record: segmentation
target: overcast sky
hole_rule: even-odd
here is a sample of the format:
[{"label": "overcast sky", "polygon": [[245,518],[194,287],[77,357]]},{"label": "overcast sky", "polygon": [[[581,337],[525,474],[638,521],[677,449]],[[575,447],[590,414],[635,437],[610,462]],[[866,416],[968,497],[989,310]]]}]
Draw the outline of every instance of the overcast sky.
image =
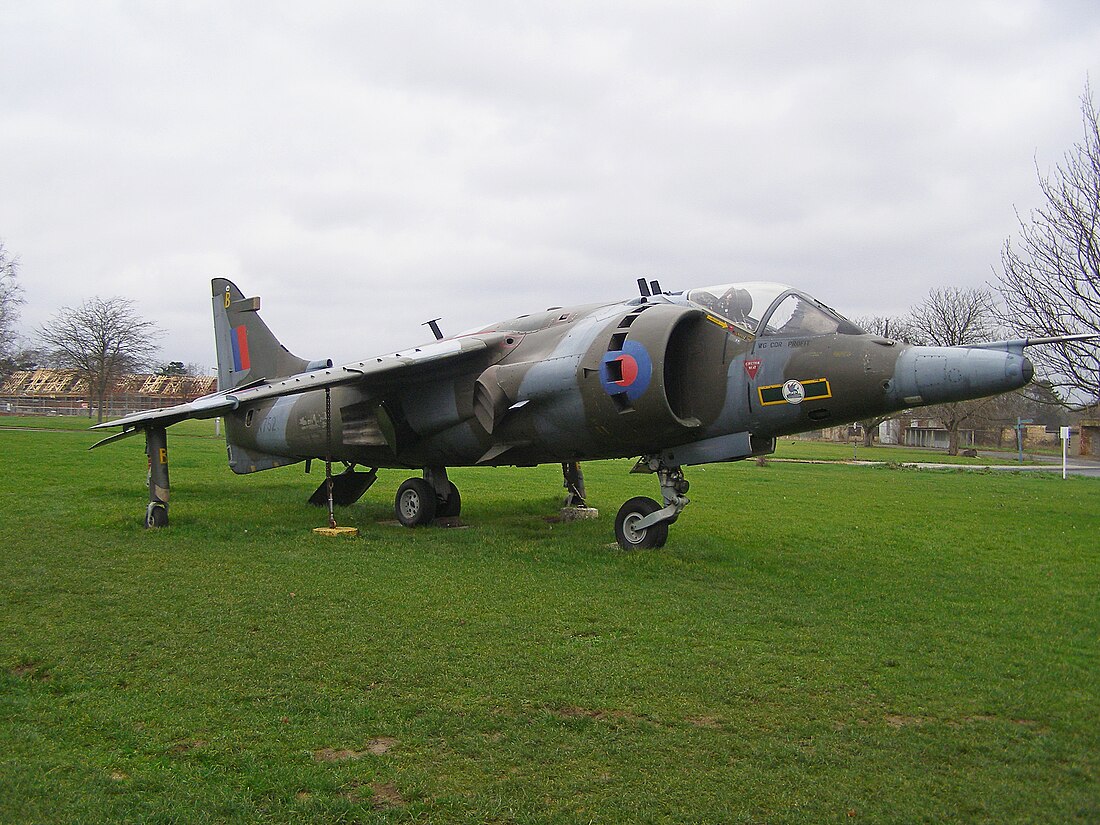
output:
[{"label": "overcast sky", "polygon": [[446,333],[556,305],[631,297],[640,275],[675,290],[738,280],[778,280],[804,288],[848,315],[901,313],[934,286],[979,286],[993,278],[1001,246],[1021,214],[1040,204],[1035,168],[1048,172],[1081,137],[1080,98],[1089,75],[1100,85],[1100,2],[1076,2],[879,2],[410,2],[55,2],[6,0],[0,6],[0,238],[21,263],[26,333],[89,296],[128,296],[163,328],[162,359],[213,365],[209,280],[224,275],[263,300],[263,317],[288,347],[303,358],[357,359],[430,339],[421,322],[440,315]]}]

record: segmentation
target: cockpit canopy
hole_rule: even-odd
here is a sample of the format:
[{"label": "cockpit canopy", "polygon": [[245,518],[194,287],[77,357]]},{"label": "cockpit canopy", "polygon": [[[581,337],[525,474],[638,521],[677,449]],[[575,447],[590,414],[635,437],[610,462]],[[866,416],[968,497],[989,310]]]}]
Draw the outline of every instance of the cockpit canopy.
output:
[{"label": "cockpit canopy", "polygon": [[828,307],[809,296],[786,285],[766,282],[746,282],[698,288],[688,292],[686,296],[688,300],[740,327],[759,336],[775,336],[790,337],[835,334],[860,335],[864,331]]}]

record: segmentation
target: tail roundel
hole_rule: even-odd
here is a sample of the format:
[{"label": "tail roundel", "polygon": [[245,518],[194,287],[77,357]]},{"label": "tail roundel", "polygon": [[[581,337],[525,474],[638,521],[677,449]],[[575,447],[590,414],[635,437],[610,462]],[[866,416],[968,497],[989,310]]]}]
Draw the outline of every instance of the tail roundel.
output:
[{"label": "tail roundel", "polygon": [[236,285],[227,279],[217,278],[211,281],[214,325],[218,370],[218,391],[232,389],[260,379],[273,379],[305,371],[311,363],[290,353],[277,339],[259,315],[260,297],[246,298]]}]

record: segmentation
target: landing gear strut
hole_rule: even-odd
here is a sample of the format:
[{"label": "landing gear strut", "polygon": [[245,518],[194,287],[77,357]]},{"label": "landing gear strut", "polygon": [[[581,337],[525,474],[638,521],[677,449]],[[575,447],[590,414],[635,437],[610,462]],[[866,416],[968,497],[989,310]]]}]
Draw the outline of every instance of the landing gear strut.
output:
[{"label": "landing gear strut", "polygon": [[447,477],[446,469],[442,467],[425,468],[423,478],[409,478],[399,488],[395,498],[395,511],[398,521],[405,526],[412,527],[429,524],[437,518],[458,518],[461,508],[461,498],[457,488]]},{"label": "landing gear strut", "polygon": [[148,459],[148,476],[149,498],[144,524],[146,528],[160,528],[168,525],[168,517],[169,483],[166,429],[162,427],[151,427],[146,430],[146,452]]},{"label": "landing gear strut", "polygon": [[669,465],[657,457],[643,456],[631,471],[657,474],[665,507],[646,497],[635,497],[626,502],[619,510],[615,524],[616,539],[623,549],[660,548],[667,540],[669,525],[673,524],[690,500],[685,496],[690,486],[679,465]]},{"label": "landing gear strut", "polygon": [[562,467],[566,496],[563,506],[582,508],[586,507],[586,494],[583,474],[579,462],[562,463]]}]

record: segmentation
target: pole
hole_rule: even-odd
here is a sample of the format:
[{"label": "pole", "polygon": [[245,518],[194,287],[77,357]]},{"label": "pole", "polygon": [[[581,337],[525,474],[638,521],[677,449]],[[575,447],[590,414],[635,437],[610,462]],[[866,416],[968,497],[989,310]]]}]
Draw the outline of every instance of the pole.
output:
[{"label": "pole", "polygon": [[1021,465],[1023,461],[1022,440],[1022,420],[1018,415],[1015,430],[1016,428],[1016,434],[1018,449],[1018,460]]},{"label": "pole", "polygon": [[1067,448],[1070,437],[1071,430],[1070,427],[1064,426],[1060,428],[1060,435],[1062,443],[1062,476],[1063,480],[1066,479],[1067,473]]}]

